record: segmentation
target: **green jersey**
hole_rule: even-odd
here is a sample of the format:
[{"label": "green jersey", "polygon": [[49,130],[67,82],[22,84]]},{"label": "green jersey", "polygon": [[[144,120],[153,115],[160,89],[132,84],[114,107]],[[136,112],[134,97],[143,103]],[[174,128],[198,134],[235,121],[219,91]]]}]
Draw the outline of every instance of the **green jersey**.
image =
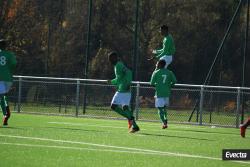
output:
[{"label": "green jersey", "polygon": [[121,61],[118,61],[114,67],[115,74],[116,78],[112,80],[111,79],[111,84],[116,85],[118,93],[119,92],[128,92],[130,91],[130,87],[132,79],[132,74],[131,70],[126,67]]},{"label": "green jersey", "polygon": [[162,57],[166,55],[174,55],[175,53],[175,46],[173,38],[170,34],[168,35],[165,37],[164,36],[163,43],[163,48],[158,50],[156,50],[156,58],[160,59]]},{"label": "green jersey", "polygon": [[0,50],[0,81],[3,81],[12,82],[13,80],[12,76],[16,66],[16,59],[14,53],[7,51]]},{"label": "green jersey", "polygon": [[156,97],[168,97],[170,96],[171,86],[173,86],[176,82],[176,78],[173,72],[169,70],[164,68],[165,69],[159,69],[154,71],[151,77],[150,85],[155,86],[156,92],[156,94],[155,92]]}]

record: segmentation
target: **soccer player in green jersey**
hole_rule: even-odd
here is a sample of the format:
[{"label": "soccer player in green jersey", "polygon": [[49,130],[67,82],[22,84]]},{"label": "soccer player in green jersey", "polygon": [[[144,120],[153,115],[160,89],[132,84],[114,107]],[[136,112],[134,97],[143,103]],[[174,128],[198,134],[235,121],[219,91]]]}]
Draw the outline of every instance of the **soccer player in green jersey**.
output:
[{"label": "soccer player in green jersey", "polygon": [[12,52],[6,51],[6,47],[7,43],[6,40],[2,39],[0,39],[0,97],[1,107],[3,114],[3,125],[8,125],[8,120],[10,116],[10,109],[9,109],[7,93],[8,93],[12,85],[13,80],[12,78],[13,72],[15,68],[16,64],[16,60],[15,56]]},{"label": "soccer player in green jersey", "polygon": [[175,46],[173,38],[171,34],[169,34],[168,27],[167,25],[162,25],[161,28],[161,35],[165,36],[164,37],[163,41],[163,45],[162,49],[157,50],[153,50],[152,52],[158,60],[163,60],[167,63],[166,64],[164,68],[167,68],[170,63],[172,62],[173,56],[175,53]]},{"label": "soccer player in green jersey", "polygon": [[127,68],[119,58],[116,52],[111,52],[109,55],[109,59],[110,63],[114,66],[114,70],[116,78],[112,80],[108,81],[108,83],[116,86],[117,90],[114,96],[113,97],[111,104],[111,109],[128,119],[128,126],[130,130],[130,133],[134,133],[138,131],[139,131],[139,126],[137,125],[132,112],[129,108],[131,96],[130,88],[132,79],[132,74],[131,70]]},{"label": "soccer player in green jersey", "polygon": [[245,137],[246,130],[249,125],[250,127],[250,116],[240,127],[240,133],[243,138]]},{"label": "soccer player in green jersey", "polygon": [[164,129],[168,127],[167,111],[166,107],[168,107],[169,103],[169,99],[171,88],[176,82],[176,78],[173,72],[165,68],[166,62],[163,60],[159,60],[156,65],[156,70],[152,73],[150,84],[155,87],[156,92],[155,95],[155,107],[158,108],[158,113],[163,125],[162,124],[162,129]]}]

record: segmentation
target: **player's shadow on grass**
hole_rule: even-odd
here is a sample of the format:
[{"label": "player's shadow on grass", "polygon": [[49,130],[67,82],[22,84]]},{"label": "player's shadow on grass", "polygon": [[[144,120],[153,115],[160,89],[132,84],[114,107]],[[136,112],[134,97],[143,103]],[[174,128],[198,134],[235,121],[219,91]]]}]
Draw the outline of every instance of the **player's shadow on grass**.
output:
[{"label": "player's shadow on grass", "polygon": [[210,141],[216,141],[214,140],[202,138],[189,137],[183,136],[176,136],[170,135],[156,134],[144,133],[140,133],[141,135],[152,136],[162,137],[173,138],[177,138],[186,139],[195,140]]},{"label": "player's shadow on grass", "polygon": [[186,131],[193,132],[201,133],[214,134],[218,134],[233,135],[237,135],[238,137],[238,134],[231,132],[233,133],[223,132],[212,132],[201,130],[193,130],[187,129],[183,130],[179,129],[173,129],[173,131],[181,131],[188,132]]},{"label": "player's shadow on grass", "polygon": [[14,128],[9,126],[0,126],[1,129],[16,129],[18,128]]},{"label": "player's shadow on grass", "polygon": [[[52,129],[63,130],[78,131],[93,132],[99,132],[104,133],[107,131],[95,130],[89,130],[77,128],[68,128],[52,127],[35,127],[38,129]],[[11,129],[15,130],[13,129],[22,130],[27,130],[31,128],[33,129],[33,127],[14,127],[8,126],[4,126],[0,128],[3,129]]]},{"label": "player's shadow on grass", "polygon": [[51,129],[66,130],[74,131],[78,131],[93,132],[104,132],[106,131],[96,130],[89,130],[77,128],[70,128],[56,127],[44,127],[42,128]]},{"label": "player's shadow on grass", "polygon": [[21,130],[28,129],[24,127],[20,127],[8,126],[0,126],[0,129],[14,129],[12,130],[16,129]]}]

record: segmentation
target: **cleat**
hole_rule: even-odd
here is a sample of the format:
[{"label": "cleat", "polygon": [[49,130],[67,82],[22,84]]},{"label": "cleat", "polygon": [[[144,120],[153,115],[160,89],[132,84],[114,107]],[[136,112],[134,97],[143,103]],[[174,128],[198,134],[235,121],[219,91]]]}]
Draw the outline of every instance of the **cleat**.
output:
[{"label": "cleat", "polygon": [[8,125],[8,117],[6,116],[4,116],[3,121],[3,125],[6,126]]},{"label": "cleat", "polygon": [[133,122],[133,120],[128,120],[128,128],[129,130],[132,126]]},{"label": "cleat", "polygon": [[4,115],[3,121],[3,125],[6,126],[8,125],[8,119],[10,118],[11,114],[9,107],[8,105],[6,108],[6,115]]},{"label": "cleat", "polygon": [[162,129],[164,129],[168,128],[168,125],[166,124],[165,123],[162,127]]},{"label": "cleat", "polygon": [[139,127],[135,127],[133,128],[128,132],[131,133],[135,133],[139,131],[140,130]]},{"label": "cleat", "polygon": [[245,136],[246,128],[243,126],[241,126],[240,129],[240,133],[241,137],[245,138]]}]

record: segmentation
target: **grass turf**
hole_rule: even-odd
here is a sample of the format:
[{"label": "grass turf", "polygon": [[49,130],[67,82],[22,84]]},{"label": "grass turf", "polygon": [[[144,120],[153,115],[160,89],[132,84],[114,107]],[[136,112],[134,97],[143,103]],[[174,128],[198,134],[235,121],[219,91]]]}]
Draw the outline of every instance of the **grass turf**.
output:
[{"label": "grass turf", "polygon": [[239,129],[229,128],[215,128],[199,126],[170,124],[168,129],[162,130],[160,123],[138,122],[139,126],[141,127],[141,131],[135,134],[128,134],[127,122],[123,120],[112,120],[50,116],[31,115],[14,113],[10,119],[8,127],[0,127],[0,166],[34,166],[94,166],[98,167],[129,166],[157,167],[172,166],[178,167],[187,166],[197,166],[201,167],[220,166],[226,167],[249,166],[250,162],[242,163],[230,161],[221,161],[222,150],[227,148],[234,149],[250,149],[250,134],[244,139],[239,136]]}]

